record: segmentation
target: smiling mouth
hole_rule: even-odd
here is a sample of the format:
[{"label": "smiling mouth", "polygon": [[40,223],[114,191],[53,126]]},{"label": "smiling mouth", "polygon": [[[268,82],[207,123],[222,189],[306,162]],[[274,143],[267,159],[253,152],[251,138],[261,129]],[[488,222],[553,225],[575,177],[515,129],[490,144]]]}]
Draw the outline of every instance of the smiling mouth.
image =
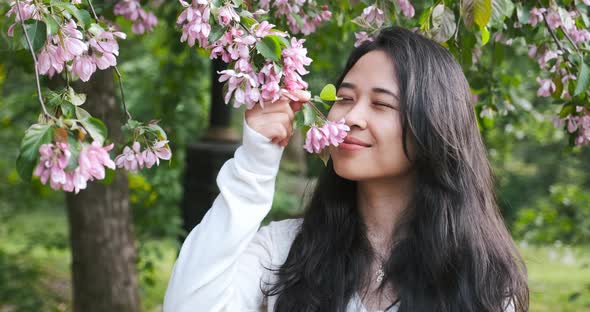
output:
[{"label": "smiling mouth", "polygon": [[340,149],[352,151],[365,149],[371,146],[365,146],[357,144],[343,142],[338,145],[339,150]]}]

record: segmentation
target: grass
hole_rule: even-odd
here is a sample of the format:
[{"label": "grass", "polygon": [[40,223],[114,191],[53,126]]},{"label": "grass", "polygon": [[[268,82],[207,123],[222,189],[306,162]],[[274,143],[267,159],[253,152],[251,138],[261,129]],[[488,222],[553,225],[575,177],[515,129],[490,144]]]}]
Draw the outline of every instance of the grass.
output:
[{"label": "grass", "polygon": [[[64,212],[37,209],[18,214],[7,220],[0,221],[0,311],[71,311],[70,254],[67,245],[67,225]],[[550,311],[555,312],[590,312],[590,249],[555,245],[551,246],[529,246],[521,245],[521,250],[528,267],[531,293],[531,311],[536,312]],[[143,311],[160,311],[164,293],[176,254],[177,243],[171,240],[155,240],[142,243],[140,268],[140,293]]]}]

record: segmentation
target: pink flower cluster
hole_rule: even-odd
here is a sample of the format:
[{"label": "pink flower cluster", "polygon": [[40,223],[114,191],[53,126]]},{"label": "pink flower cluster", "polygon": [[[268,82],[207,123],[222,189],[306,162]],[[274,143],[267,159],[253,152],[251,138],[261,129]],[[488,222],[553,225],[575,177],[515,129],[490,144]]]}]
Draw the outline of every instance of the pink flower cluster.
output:
[{"label": "pink flower cluster", "polygon": [[127,171],[135,173],[136,172],[144,167],[151,168],[154,164],[159,165],[160,159],[169,160],[172,155],[168,145],[167,147],[168,140],[161,140],[156,142],[142,151],[141,150],[140,142],[133,142],[132,147],[126,146],[125,147],[122,153],[115,158],[115,163],[118,168],[125,168]]},{"label": "pink flower cluster", "polygon": [[180,0],[181,5],[186,8],[179,16],[176,23],[182,27],[182,33],[181,42],[188,41],[189,46],[193,46],[196,40],[201,47],[208,47],[208,37],[211,31],[211,26],[209,23],[210,13],[209,0],[192,0],[190,6],[186,1]]},{"label": "pink flower cluster", "polygon": [[40,157],[39,162],[33,174],[39,177],[42,183],[47,184],[48,180],[51,187],[56,190],[61,190],[78,193],[82,189],[86,189],[88,181],[101,180],[105,178],[105,167],[115,170],[115,164],[110,158],[108,152],[113,148],[113,144],[104,147],[96,141],[91,144],[83,147],[77,159],[78,165],[74,170],[65,171],[72,156],[70,149],[70,144],[59,142],[55,144],[42,144],[39,149]]},{"label": "pink flower cluster", "polygon": [[249,110],[257,103],[263,106],[264,101],[277,101],[280,96],[288,91],[299,90],[305,90],[308,86],[301,76],[309,72],[304,68],[313,61],[307,57],[307,49],[303,48],[304,39],[291,38],[290,47],[282,49],[282,70],[272,62],[268,61],[262,67],[259,72],[255,72],[251,62],[250,51],[256,42],[269,35],[286,36],[281,33],[272,31],[273,25],[263,21],[252,26],[249,34],[240,29],[232,28],[227,32],[216,42],[212,44],[211,58],[221,57],[225,62],[235,61],[234,68],[219,72],[220,76],[219,82],[228,82],[228,90],[224,100],[228,104],[233,94],[235,108],[245,104]]},{"label": "pink flower cluster", "polygon": [[10,3],[11,8],[9,10],[6,14],[7,17],[10,17],[11,15],[15,15],[15,23],[11,24],[7,31],[8,36],[12,37],[14,33],[14,27],[20,22],[22,16],[22,22],[30,19],[39,20],[43,20],[42,8],[37,6],[37,4],[32,0],[21,0],[18,6],[16,0]]},{"label": "pink flower cluster", "polygon": [[569,115],[563,119],[557,118],[559,117],[554,118],[554,123],[555,127],[560,128],[567,122],[567,131],[572,134],[578,132],[575,141],[575,145],[585,145],[590,143],[590,116],[585,108],[581,106],[576,106],[576,113],[579,115]]},{"label": "pink flower cluster", "polygon": [[49,37],[39,54],[37,66],[40,74],[46,74],[50,77],[57,73],[61,73],[66,63],[71,61],[71,67],[67,66],[69,70],[83,81],[88,81],[97,68],[103,70],[109,67],[117,65],[116,58],[119,53],[119,46],[115,37],[125,39],[126,35],[121,32],[102,31],[98,34],[87,32],[87,42],[83,41],[83,34],[77,28],[76,23],[72,20],[68,20],[60,29],[58,34]]},{"label": "pink flower cluster", "polygon": [[117,3],[114,7],[114,14],[122,16],[126,19],[133,22],[132,29],[135,34],[142,34],[146,32],[151,32],[156,25],[158,21],[156,16],[151,12],[146,12],[141,6],[140,2],[137,0],[122,0]]},{"label": "pink flower cluster", "polygon": [[350,129],[345,123],[344,118],[336,122],[328,121],[321,127],[312,126],[307,132],[304,147],[309,153],[318,153],[329,145],[338,146],[344,139]]},{"label": "pink flower cluster", "polygon": [[57,73],[61,73],[63,70],[66,62],[69,62],[79,57],[88,50],[88,46],[83,40],[83,35],[77,28],[76,24],[73,20],[69,20],[61,26],[59,33],[48,37],[44,46],[37,56],[38,60],[37,67],[40,74],[52,76]]},{"label": "pink flower cluster", "polygon": [[530,11],[529,23],[534,26],[546,19],[547,23],[552,30],[561,27],[563,31],[569,35],[573,42],[578,43],[590,41],[590,32],[586,29],[578,29],[573,19],[577,17],[578,13],[574,11],[567,12],[562,18],[559,13],[559,7],[552,7],[548,10],[545,8],[539,8],[533,7]]},{"label": "pink flower cluster", "polygon": [[[274,10],[274,16],[280,19],[286,19],[290,32],[296,34],[302,33],[302,34],[307,35],[313,33],[324,21],[328,21],[333,16],[326,4],[318,8],[315,3],[311,1],[299,0],[281,0],[273,1],[272,6],[268,0],[263,0],[258,3],[259,8],[266,11]],[[299,21],[293,16],[299,16],[300,20]],[[313,15],[309,13],[313,11]]]}]

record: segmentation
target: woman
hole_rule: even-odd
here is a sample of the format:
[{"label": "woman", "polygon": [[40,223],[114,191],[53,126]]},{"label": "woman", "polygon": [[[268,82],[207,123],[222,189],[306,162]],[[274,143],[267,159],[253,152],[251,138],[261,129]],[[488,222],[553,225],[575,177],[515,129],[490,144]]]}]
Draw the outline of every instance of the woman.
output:
[{"label": "woman", "polygon": [[167,290],[164,311],[429,311],[528,311],[528,299],[526,269],[499,213],[494,196],[492,175],[475,119],[469,86],[461,69],[447,50],[434,42],[403,28],[391,27],[382,30],[374,41],[364,43],[352,52],[338,84],[338,95],[342,100],[335,102],[328,115],[329,120],[345,119],[350,130],[344,144],[330,148],[331,159],[319,179],[303,218],[273,222],[257,230],[270,208],[281,154],[291,134],[293,115],[309,97],[298,93],[299,102],[281,101],[246,111],[243,144],[220,171],[217,181],[221,192],[203,220],[189,235],[182,248]]}]

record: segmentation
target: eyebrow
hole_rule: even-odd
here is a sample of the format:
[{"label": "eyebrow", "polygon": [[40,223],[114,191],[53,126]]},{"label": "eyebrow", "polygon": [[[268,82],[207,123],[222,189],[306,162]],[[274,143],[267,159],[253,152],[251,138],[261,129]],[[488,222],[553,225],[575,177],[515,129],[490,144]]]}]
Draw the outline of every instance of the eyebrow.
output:
[{"label": "eyebrow", "polygon": [[[380,93],[387,94],[392,96],[397,100],[399,101],[399,96],[392,92],[386,89],[377,87],[376,88],[372,88],[372,91],[376,93]],[[340,88],[346,88],[356,90],[356,86],[354,84],[347,82],[343,82],[340,84]]]}]

